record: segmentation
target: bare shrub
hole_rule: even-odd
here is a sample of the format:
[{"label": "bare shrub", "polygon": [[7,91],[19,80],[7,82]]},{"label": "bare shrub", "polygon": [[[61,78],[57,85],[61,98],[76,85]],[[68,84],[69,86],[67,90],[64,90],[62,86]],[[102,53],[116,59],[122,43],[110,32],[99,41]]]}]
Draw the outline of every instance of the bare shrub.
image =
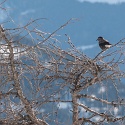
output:
[{"label": "bare shrub", "polygon": [[[8,124],[12,125],[21,124],[27,125],[32,124],[45,125],[50,124],[65,125],[71,124],[76,125],[91,124],[95,125],[116,123],[120,124],[124,124],[124,120],[125,116],[124,109],[125,102],[124,101],[124,83],[123,85],[125,74],[124,66],[125,64],[125,43],[123,39],[109,49],[104,52],[100,52],[94,59],[89,58],[78,50],[76,48],[72,43],[70,38],[66,33],[65,36],[70,47],[69,51],[61,49],[59,42],[61,42],[57,38],[57,32],[62,29],[74,20],[70,18],[70,20],[53,32],[49,33],[42,31],[38,29],[39,25],[36,20],[32,21],[26,25],[22,27],[10,29],[5,28],[5,30],[1,24],[0,29],[0,36],[1,40],[0,47],[0,102],[1,102],[0,109],[0,123],[4,125],[4,124]],[[66,110],[68,112],[64,112],[59,105],[64,104],[68,107]]]}]

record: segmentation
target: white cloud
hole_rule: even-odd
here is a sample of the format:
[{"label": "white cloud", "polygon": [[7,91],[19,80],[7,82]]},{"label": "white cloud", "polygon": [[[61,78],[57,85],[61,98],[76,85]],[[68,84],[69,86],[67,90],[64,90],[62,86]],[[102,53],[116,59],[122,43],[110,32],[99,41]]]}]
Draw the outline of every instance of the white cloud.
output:
[{"label": "white cloud", "polygon": [[114,109],[114,114],[117,115],[119,110],[116,106]]},{"label": "white cloud", "polygon": [[98,92],[100,94],[105,92],[106,90],[107,89],[103,86],[101,87],[100,88]]},{"label": "white cloud", "polygon": [[125,0],[78,0],[76,1],[82,2],[86,2],[97,3],[101,3],[114,4],[119,4],[125,2]]},{"label": "white cloud", "polygon": [[92,110],[100,112],[99,111],[101,110],[97,107],[91,107]]},{"label": "white cloud", "polygon": [[65,109],[71,107],[71,106],[70,102],[69,104],[62,102],[61,102],[56,106],[59,107],[61,109]]},{"label": "white cloud", "polygon": [[77,49],[81,50],[85,50],[90,49],[95,47],[97,45],[93,44],[95,45],[85,45],[77,47]]},{"label": "white cloud", "polygon": [[34,13],[36,11],[32,9],[30,10],[28,10],[21,12],[21,15],[26,15],[30,13]]}]

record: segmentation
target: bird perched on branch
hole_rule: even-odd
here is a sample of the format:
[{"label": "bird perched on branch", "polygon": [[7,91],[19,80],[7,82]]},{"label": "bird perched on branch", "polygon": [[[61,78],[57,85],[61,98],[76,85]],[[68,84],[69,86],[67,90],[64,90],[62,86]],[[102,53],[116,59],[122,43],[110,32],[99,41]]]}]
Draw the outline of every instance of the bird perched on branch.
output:
[{"label": "bird perched on branch", "polygon": [[99,45],[100,47],[103,51],[111,47],[113,45],[111,44],[106,40],[102,37],[100,36],[99,36],[96,41],[98,40],[99,41]]}]

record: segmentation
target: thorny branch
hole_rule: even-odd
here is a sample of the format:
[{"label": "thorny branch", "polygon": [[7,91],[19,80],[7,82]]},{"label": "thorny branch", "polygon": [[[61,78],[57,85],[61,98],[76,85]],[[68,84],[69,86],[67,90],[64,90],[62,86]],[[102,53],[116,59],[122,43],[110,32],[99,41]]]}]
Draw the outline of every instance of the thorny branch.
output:
[{"label": "thorny branch", "polygon": [[8,40],[8,38],[6,37],[4,29],[3,30],[2,26],[0,26],[0,34],[3,40],[5,40],[6,44],[8,45],[9,55],[9,61],[12,73],[12,78],[14,82],[14,85],[13,85],[15,89],[16,90],[18,95],[20,99],[24,105],[26,111],[30,118],[32,122],[34,122],[39,125],[47,125],[47,123],[41,120],[41,121],[38,120],[35,115],[30,104],[26,98],[25,99],[24,95],[22,91],[22,88],[21,88],[18,74],[16,70],[16,67],[14,63],[14,54],[12,44],[12,42]]},{"label": "thorny branch", "polygon": [[[51,33],[44,32],[39,29],[40,27],[37,22],[38,20],[31,21],[26,25],[24,27],[12,29],[3,29],[1,25],[0,30],[0,46],[1,44],[0,53],[0,99],[2,107],[0,112],[1,114],[6,113],[7,117],[3,119],[1,117],[0,122],[5,124],[8,121],[14,124],[39,124],[43,125],[52,124],[65,124],[68,122],[74,125],[81,125],[87,123],[93,124],[97,125],[101,123],[124,122],[125,116],[124,112],[125,106],[124,96],[123,92],[124,86],[122,83],[125,77],[125,72],[124,68],[125,60],[124,53],[125,49],[124,44],[125,46],[124,38],[110,48],[104,52],[100,52],[94,59],[88,57],[78,50],[72,42],[69,36],[66,34],[67,39],[68,37],[67,43],[71,46],[70,51],[64,50],[60,47],[56,36],[57,32],[67,26],[74,19],[71,19]],[[66,112],[62,110],[66,104]],[[59,118],[63,115],[63,121]],[[100,117],[100,119],[94,118],[98,116]],[[69,115],[70,119],[66,120]],[[28,36],[30,39],[25,38]]]}]

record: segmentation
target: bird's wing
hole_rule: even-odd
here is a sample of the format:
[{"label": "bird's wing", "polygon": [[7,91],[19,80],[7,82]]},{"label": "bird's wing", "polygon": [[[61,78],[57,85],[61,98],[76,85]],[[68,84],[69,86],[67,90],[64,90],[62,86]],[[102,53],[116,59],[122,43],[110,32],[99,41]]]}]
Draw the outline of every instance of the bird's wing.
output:
[{"label": "bird's wing", "polygon": [[109,45],[113,45],[111,44],[106,40],[105,39],[105,44]]},{"label": "bird's wing", "polygon": [[107,45],[113,45],[111,43],[107,42],[106,41]]},{"label": "bird's wing", "polygon": [[108,45],[113,45],[111,44],[107,41],[106,40],[105,45],[107,44]]}]

